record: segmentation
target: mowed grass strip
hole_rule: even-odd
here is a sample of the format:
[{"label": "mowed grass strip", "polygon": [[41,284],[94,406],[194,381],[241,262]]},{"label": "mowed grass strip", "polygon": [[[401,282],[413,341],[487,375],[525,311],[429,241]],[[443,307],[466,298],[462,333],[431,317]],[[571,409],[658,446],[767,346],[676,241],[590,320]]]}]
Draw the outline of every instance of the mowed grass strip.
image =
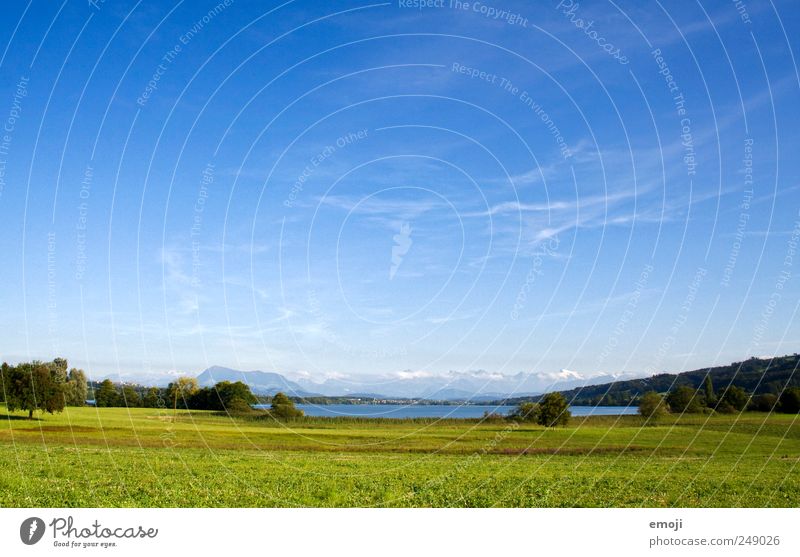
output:
[{"label": "mowed grass strip", "polygon": [[569,427],[553,429],[471,421],[381,421],[307,419],[285,423],[233,418],[208,412],[105,408],[69,408],[62,414],[31,420],[0,414],[0,506],[13,506],[474,506],[800,506],[800,437],[797,416],[756,414],[672,417],[656,426],[643,427],[639,417],[575,419]]}]

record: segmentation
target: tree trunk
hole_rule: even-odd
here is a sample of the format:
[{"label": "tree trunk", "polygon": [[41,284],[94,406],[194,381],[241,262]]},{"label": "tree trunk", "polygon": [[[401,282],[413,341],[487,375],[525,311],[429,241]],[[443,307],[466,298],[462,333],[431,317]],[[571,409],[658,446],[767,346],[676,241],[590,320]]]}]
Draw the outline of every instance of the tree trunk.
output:
[{"label": "tree trunk", "polygon": [[28,419],[32,419],[33,417],[33,410],[31,409],[29,409]]}]

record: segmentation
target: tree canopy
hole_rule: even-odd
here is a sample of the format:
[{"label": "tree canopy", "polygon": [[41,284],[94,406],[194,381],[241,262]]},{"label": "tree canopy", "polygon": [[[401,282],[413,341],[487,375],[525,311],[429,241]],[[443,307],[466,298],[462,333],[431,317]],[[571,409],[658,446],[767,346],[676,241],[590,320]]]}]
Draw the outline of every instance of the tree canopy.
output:
[{"label": "tree canopy", "polygon": [[10,366],[5,363],[2,367],[2,385],[6,400],[6,404],[9,411],[23,410],[28,411],[28,417],[32,418],[35,411],[53,413],[62,411],[65,405],[65,396],[67,376],[66,370],[67,364],[66,360],[58,359],[48,363],[37,361]]}]

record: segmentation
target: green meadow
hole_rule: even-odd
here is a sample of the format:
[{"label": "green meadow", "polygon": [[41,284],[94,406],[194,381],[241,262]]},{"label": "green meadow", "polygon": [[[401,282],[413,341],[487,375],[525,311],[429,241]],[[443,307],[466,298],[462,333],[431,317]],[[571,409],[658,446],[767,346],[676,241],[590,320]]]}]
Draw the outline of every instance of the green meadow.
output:
[{"label": "green meadow", "polygon": [[296,506],[441,507],[556,507],[561,506],[800,507],[800,423],[797,415],[755,413],[669,417],[646,427],[638,416],[574,418],[567,427],[551,428],[504,422],[482,423],[472,420],[376,420],[307,418],[284,422],[244,417],[233,418],[213,412],[115,408],[67,407],[63,413],[27,420],[22,413],[10,414],[0,405],[0,507],[292,507]]}]

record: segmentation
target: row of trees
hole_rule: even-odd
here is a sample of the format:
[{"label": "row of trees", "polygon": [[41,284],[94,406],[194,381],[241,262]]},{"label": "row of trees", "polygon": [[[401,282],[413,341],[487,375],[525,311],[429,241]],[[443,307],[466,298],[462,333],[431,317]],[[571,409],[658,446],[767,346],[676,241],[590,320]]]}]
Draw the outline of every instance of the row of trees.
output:
[{"label": "row of trees", "polygon": [[61,411],[66,405],[75,406],[85,405],[88,390],[86,375],[82,370],[74,368],[68,370],[68,362],[64,359],[58,358],[50,362],[34,361],[13,366],[3,363],[0,367],[0,385],[2,389],[0,401],[4,401],[10,411],[22,410],[28,412],[28,417],[32,418],[35,411],[52,413]]},{"label": "row of trees", "polygon": [[[118,386],[109,380],[101,382],[95,391],[95,404],[100,407],[140,407],[222,411],[241,414],[254,412],[252,406],[259,400],[253,395],[248,385],[243,382],[222,381],[211,387],[200,388],[195,377],[179,377],[165,389],[127,385]],[[294,403],[283,393],[278,393],[271,398],[270,415],[279,418],[291,418],[303,416],[303,412],[295,407]]]},{"label": "row of trees", "polygon": [[[0,402],[5,402],[9,411],[26,410],[30,419],[36,411],[52,413],[60,412],[67,406],[85,406],[88,396],[93,398],[97,407],[138,407],[225,411],[231,413],[250,413],[254,411],[252,405],[258,402],[247,384],[240,382],[221,381],[212,387],[200,388],[195,377],[180,377],[166,388],[151,387],[129,384],[116,384],[109,379],[90,385],[83,370],[73,368],[69,370],[67,360],[58,358],[50,362],[33,361],[12,366],[4,362],[0,367]],[[296,418],[304,415],[284,393],[278,393],[271,398],[271,408],[265,413],[276,418]]]},{"label": "row of trees", "polygon": [[778,395],[767,393],[755,395],[735,385],[729,385],[719,393],[715,392],[711,377],[707,375],[701,389],[696,389],[686,386],[680,386],[673,389],[664,396],[654,391],[644,393],[639,400],[639,413],[645,417],[658,417],[670,412],[677,413],[698,413],[709,412],[734,413],[748,410],[800,414],[800,387],[788,387]]},{"label": "row of trees", "polygon": [[211,387],[200,388],[196,378],[188,377],[180,377],[166,388],[148,387],[128,384],[118,385],[107,379],[97,385],[94,393],[95,405],[99,407],[131,407],[162,408],[228,411],[246,411],[257,401],[247,385],[241,381],[236,382],[222,381]]}]

